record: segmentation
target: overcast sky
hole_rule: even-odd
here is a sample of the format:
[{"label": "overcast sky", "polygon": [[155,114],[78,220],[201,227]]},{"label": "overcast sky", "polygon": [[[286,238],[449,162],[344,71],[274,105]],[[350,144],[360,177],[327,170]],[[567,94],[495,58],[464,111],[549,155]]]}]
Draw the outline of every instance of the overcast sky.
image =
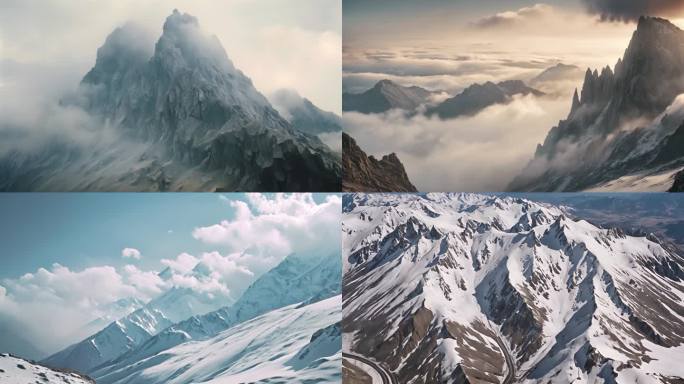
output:
[{"label": "overcast sky", "polygon": [[472,84],[517,79],[531,83],[532,79],[546,69],[561,63],[578,66],[573,75],[533,85],[546,93],[547,97],[522,97],[509,104],[490,107],[473,116],[447,120],[391,112],[369,116],[353,113],[344,113],[344,127],[366,152],[377,157],[394,151],[406,167],[409,177],[421,191],[502,191],[533,156],[537,143],[541,143],[550,129],[569,114],[574,88],[581,88],[584,71],[613,65],[624,55],[640,14],[667,17],[680,26],[684,25],[684,2],[677,0],[522,0],[500,1],[429,0],[418,2],[403,0],[380,0],[376,1],[344,0],[343,91],[357,93],[370,88],[379,80],[389,79],[406,86],[416,85],[453,96]]},{"label": "overcast sky", "polygon": [[259,91],[267,95],[281,88],[293,88],[322,108],[339,113],[341,108],[340,82],[341,62],[341,3],[337,0],[148,0],[144,1],[128,0],[104,1],[80,0],[4,0],[0,6],[0,85],[11,83],[19,78],[12,77],[16,63],[26,67],[36,68],[36,76],[55,77],[48,82],[64,87],[71,83],[73,87],[94,63],[97,49],[112,30],[128,21],[138,21],[158,37],[161,33],[164,20],[175,8],[196,16],[205,32],[218,37],[235,65],[251,78]]},{"label": "overcast sky", "polygon": [[[317,257],[340,252],[340,227],[341,199],[338,195],[310,194],[283,195],[174,193],[170,194],[109,193],[48,194],[3,194],[0,198],[0,230],[3,234],[2,267],[0,271],[0,335],[15,335],[27,340],[45,353],[54,352],[78,340],[73,339],[83,325],[92,320],[96,309],[119,299],[132,297],[147,301],[176,285],[234,300],[257,278],[292,253]],[[187,273],[201,260],[210,270],[207,278],[196,279]],[[157,273],[169,266],[177,278],[162,282]],[[15,346],[6,337],[0,337],[0,350],[12,352]]]}]

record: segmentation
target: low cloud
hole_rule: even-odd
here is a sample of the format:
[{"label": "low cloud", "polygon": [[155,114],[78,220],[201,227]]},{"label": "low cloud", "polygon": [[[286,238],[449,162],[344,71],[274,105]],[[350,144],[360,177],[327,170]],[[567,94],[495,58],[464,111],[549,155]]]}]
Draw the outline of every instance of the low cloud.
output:
[{"label": "low cloud", "polygon": [[355,113],[345,113],[343,121],[345,131],[355,138],[365,152],[378,156],[395,151],[406,168],[410,179],[422,191],[471,191],[478,192],[503,190],[513,177],[517,175],[533,156],[537,143],[542,142],[550,128],[558,123],[559,117],[568,113],[569,103],[567,99],[539,98],[527,96],[515,98],[510,104],[490,106],[475,116],[446,120],[421,116],[407,117],[404,113],[395,110],[384,114],[366,115]]},{"label": "low cloud", "polygon": [[196,257],[187,253],[181,253],[174,259],[162,259],[161,263],[172,270],[172,271],[184,274],[190,273],[199,261]]},{"label": "low cloud", "polygon": [[292,116],[290,112],[292,109],[301,108],[304,106],[304,100],[295,89],[284,89],[280,89],[270,94],[268,98],[273,106],[286,120],[290,121]]},{"label": "low cloud", "polygon": [[588,11],[592,14],[598,15],[602,21],[623,22],[627,22],[636,21],[641,16],[681,17],[684,13],[684,5],[681,0],[582,0]]},{"label": "low cloud", "polygon": [[339,132],[334,132],[322,133],[318,135],[318,138],[326,145],[335,152],[342,153],[342,135],[341,131],[337,131]]},{"label": "low cloud", "polygon": [[141,255],[140,251],[134,248],[124,248],[121,253],[123,258],[127,258],[140,259]]},{"label": "low cloud", "polygon": [[[54,264],[50,269],[40,268],[35,273],[28,273],[17,279],[6,279],[2,281],[5,293],[0,296],[0,321],[4,327],[13,326],[8,331],[26,338],[28,342],[40,349],[44,353],[54,352],[74,341],[74,337],[82,337],[78,330],[93,319],[93,313],[97,307],[127,297],[150,298],[125,281],[125,277],[117,272],[114,267],[104,266],[87,268],[81,271],[74,271],[58,264]],[[47,324],[45,319],[51,319]]]},{"label": "low cloud", "polygon": [[530,7],[525,7],[515,11],[509,11],[500,13],[482,18],[472,23],[472,25],[478,28],[507,27],[521,23],[525,23],[540,18],[547,17],[552,13],[553,9],[551,6],[544,4],[536,4]]}]

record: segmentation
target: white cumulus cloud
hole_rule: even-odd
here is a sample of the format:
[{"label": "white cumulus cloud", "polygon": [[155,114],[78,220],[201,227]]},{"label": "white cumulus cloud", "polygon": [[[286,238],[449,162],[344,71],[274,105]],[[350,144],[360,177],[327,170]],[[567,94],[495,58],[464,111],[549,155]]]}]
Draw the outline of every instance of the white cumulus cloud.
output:
[{"label": "white cumulus cloud", "polygon": [[121,253],[122,257],[127,258],[141,259],[141,253],[138,249],[132,248],[124,248]]},{"label": "white cumulus cloud", "polygon": [[311,194],[277,194],[272,197],[258,193],[248,194],[248,202],[240,201],[228,201],[235,212],[234,217],[209,226],[196,228],[192,233],[195,238],[207,243],[223,246],[231,253],[245,253],[272,259],[277,262],[290,253],[297,253],[307,255],[319,255],[339,251],[339,232],[341,209],[341,197],[334,195],[329,195],[324,202],[316,203]]}]

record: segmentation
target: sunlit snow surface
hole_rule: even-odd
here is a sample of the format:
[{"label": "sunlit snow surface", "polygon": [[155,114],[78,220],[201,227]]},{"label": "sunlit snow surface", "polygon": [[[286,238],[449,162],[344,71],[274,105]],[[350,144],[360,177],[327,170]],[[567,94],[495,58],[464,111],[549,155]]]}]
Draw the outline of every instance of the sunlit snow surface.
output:
[{"label": "sunlit snow surface", "polygon": [[28,362],[28,361],[5,354],[0,354],[0,383],[7,384],[24,384],[47,383],[78,384],[91,384],[95,383],[75,373],[62,372],[56,371],[46,367]]},{"label": "sunlit snow surface", "polygon": [[[151,384],[160,383],[190,383],[199,382],[222,383],[274,382],[285,383],[300,383],[308,379],[321,383],[341,383],[341,335],[339,329],[341,318],[341,295],[308,305],[293,305],[278,309],[233,327],[208,340],[185,343],[139,362],[136,366],[123,369],[98,379],[98,383],[127,383],[142,382]],[[316,332],[326,328],[328,332],[321,332],[317,337],[313,337]]]}]

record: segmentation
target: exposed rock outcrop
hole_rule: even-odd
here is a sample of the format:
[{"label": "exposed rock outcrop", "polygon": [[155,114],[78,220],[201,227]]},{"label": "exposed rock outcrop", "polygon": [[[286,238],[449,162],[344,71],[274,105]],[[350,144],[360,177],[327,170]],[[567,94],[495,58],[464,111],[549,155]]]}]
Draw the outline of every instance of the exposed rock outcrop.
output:
[{"label": "exposed rock outcrop", "polygon": [[410,181],[402,164],[398,158],[394,153],[384,156],[380,161],[371,156],[367,156],[365,152],[360,148],[352,137],[343,132],[343,176],[342,189],[346,192],[356,192],[360,191],[369,192],[417,192],[416,188]]}]

